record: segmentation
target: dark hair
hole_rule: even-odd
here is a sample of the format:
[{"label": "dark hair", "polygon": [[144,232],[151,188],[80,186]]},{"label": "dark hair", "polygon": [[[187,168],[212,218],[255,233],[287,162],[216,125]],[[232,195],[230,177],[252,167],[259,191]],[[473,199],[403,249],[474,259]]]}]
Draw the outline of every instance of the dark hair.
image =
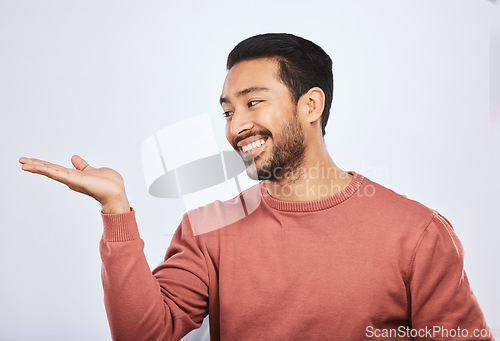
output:
[{"label": "dark hair", "polygon": [[318,87],[322,89],[325,94],[325,104],[322,116],[322,134],[325,135],[325,129],[329,116],[333,93],[333,83],[332,60],[321,47],[308,40],[291,34],[281,33],[268,33],[251,37],[244,40],[234,47],[228,56],[227,63],[227,69],[229,70],[238,62],[262,58],[276,58],[280,66],[279,77],[289,90],[293,101],[297,103],[300,97],[313,87]]}]

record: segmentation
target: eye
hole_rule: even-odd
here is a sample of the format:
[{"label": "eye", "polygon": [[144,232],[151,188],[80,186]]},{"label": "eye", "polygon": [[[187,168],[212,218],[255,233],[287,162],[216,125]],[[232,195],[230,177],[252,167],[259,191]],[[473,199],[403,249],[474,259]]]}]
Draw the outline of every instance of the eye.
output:
[{"label": "eye", "polygon": [[252,107],[261,102],[260,100],[253,100],[248,102],[248,107]]},{"label": "eye", "polygon": [[233,112],[231,111],[226,111],[222,113],[222,116],[226,118],[227,118],[233,115]]}]

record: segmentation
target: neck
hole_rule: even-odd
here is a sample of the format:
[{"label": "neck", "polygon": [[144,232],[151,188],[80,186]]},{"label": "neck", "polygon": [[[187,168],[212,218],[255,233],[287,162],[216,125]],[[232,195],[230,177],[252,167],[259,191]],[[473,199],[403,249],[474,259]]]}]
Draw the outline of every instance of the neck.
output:
[{"label": "neck", "polygon": [[300,166],[293,170],[283,175],[278,180],[266,180],[266,186],[270,195],[278,200],[291,201],[310,201],[319,200],[331,196],[340,191],[352,181],[352,175],[339,169],[325,150],[321,153],[316,153],[314,158],[305,158]]}]

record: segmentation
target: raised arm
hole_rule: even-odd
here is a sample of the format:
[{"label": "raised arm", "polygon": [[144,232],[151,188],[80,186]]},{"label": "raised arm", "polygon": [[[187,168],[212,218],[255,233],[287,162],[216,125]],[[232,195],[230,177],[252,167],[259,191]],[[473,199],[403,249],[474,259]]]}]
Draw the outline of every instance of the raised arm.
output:
[{"label": "raised arm", "polygon": [[135,211],[130,208],[125,192],[123,178],[114,170],[107,168],[92,168],[84,159],[74,155],[71,160],[76,169],[70,169],[45,161],[23,157],[19,159],[23,170],[42,175],[62,183],[75,191],[91,196],[102,204],[102,215],[104,230],[100,245],[102,264],[102,279],[104,291],[104,301],[113,340],[178,340],[191,330],[201,326],[203,319],[208,314],[208,276],[205,259],[205,249],[193,234],[186,217],[177,230],[168,249],[165,262],[152,273],[143,252],[144,242],[140,237],[135,218]]}]

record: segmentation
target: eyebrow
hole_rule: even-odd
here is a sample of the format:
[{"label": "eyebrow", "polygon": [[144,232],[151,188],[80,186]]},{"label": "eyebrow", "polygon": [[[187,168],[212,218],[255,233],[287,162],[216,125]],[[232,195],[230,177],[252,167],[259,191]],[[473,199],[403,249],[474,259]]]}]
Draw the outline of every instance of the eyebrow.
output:
[{"label": "eyebrow", "polygon": [[[236,95],[237,98],[250,93],[253,92],[260,92],[269,91],[269,89],[264,87],[249,87],[238,92]],[[230,102],[228,98],[226,97],[222,97],[221,95],[220,100],[220,104],[226,103]]]}]

